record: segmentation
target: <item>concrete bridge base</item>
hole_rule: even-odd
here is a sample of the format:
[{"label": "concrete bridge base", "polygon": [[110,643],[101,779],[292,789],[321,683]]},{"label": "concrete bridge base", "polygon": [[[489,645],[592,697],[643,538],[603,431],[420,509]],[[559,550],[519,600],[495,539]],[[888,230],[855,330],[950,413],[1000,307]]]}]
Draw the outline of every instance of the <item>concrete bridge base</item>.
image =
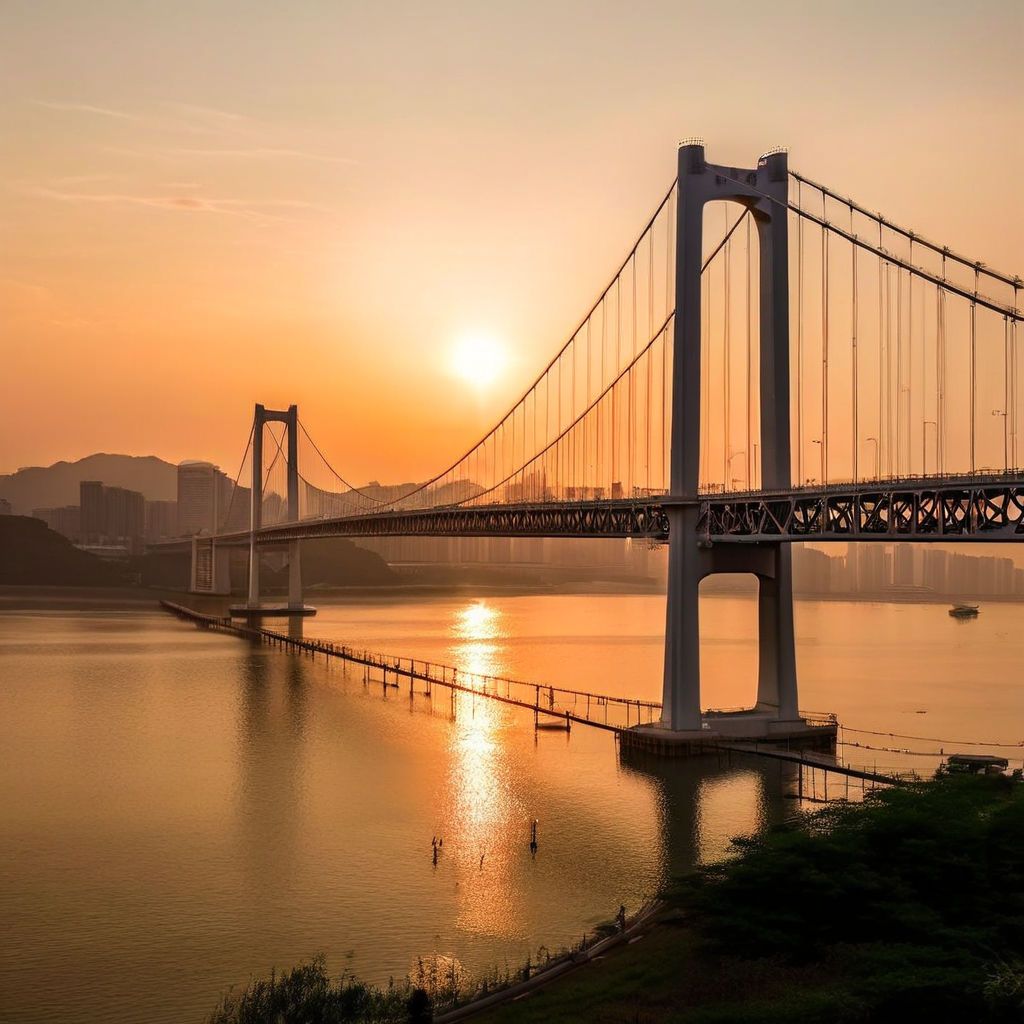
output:
[{"label": "concrete bridge base", "polygon": [[702,716],[702,728],[698,730],[674,730],[662,722],[632,727],[619,733],[621,749],[640,751],[671,757],[705,756],[732,744],[764,744],[779,745],[789,749],[809,749],[835,752],[838,723],[822,721],[812,722],[802,718],[782,721],[775,711],[760,711],[756,708],[737,712],[709,712]]},{"label": "concrete bridge base", "polygon": [[315,615],[317,611],[315,607],[303,604],[297,606],[286,603],[262,603],[258,605],[230,605],[229,612],[231,618],[240,618],[250,622],[272,617],[309,617]]}]

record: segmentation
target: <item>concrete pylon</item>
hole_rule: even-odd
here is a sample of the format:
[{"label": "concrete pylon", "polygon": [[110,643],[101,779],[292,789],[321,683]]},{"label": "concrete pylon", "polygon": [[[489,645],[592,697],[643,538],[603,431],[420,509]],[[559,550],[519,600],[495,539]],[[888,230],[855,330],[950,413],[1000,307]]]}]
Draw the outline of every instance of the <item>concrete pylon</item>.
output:
[{"label": "concrete pylon", "polygon": [[[262,524],[263,486],[263,428],[267,422],[281,422],[285,424],[287,437],[287,513],[290,520],[297,521],[299,516],[298,433],[297,405],[290,405],[286,411],[270,410],[256,403],[254,414],[252,457],[248,595],[247,607],[258,610],[261,602],[259,554],[256,536]],[[301,571],[301,554],[300,541],[294,540],[288,543],[288,609],[298,611],[304,608]]]},{"label": "concrete pylon", "polygon": [[785,720],[796,719],[798,703],[793,626],[791,552],[786,544],[712,547],[698,537],[701,431],[701,278],[704,206],[711,201],[732,201],[752,212],[759,243],[759,335],[760,401],[759,478],[765,490],[790,486],[789,286],[788,275],[788,158],[782,151],[762,157],[753,170],[708,164],[702,143],[683,143],[678,150],[676,226],[676,307],[673,328],[673,357],[670,491],[665,503],[669,522],[669,564],[662,724],[675,731],[688,732],[702,729],[699,633],[699,589],[702,578],[717,572],[751,572],[758,578],[759,666],[757,708]]}]

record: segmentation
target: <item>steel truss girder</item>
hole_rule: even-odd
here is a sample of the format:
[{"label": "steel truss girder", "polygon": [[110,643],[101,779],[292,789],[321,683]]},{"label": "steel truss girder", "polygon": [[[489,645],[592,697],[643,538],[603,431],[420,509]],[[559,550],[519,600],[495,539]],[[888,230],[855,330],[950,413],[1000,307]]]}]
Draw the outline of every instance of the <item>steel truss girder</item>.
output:
[{"label": "steel truss girder", "polygon": [[809,493],[805,491],[702,501],[698,525],[699,534],[712,541],[813,540],[1008,540],[1024,540],[1024,480],[1012,480],[995,483],[930,487],[894,486]]},{"label": "steel truss girder", "polygon": [[[1024,476],[977,482],[899,482],[883,485],[832,486],[826,489],[703,497],[691,502],[699,506],[698,539],[715,543],[743,542],[940,540],[1024,541]],[[290,541],[322,537],[461,536],[647,538],[663,542],[669,535],[667,508],[674,500],[661,495],[631,500],[443,507],[436,509],[400,510],[308,520],[262,528],[257,534],[257,543],[272,546]],[[216,537],[218,547],[248,544],[248,530]],[[180,540],[150,546],[155,551],[185,550],[192,540]]]},{"label": "steel truss girder", "polygon": [[437,509],[385,512],[308,521],[263,529],[259,535],[259,543],[270,544],[291,540],[333,536],[360,537],[412,536],[607,537],[641,537],[664,539],[668,536],[668,517],[659,502],[599,502],[544,503],[511,505],[451,506]]}]

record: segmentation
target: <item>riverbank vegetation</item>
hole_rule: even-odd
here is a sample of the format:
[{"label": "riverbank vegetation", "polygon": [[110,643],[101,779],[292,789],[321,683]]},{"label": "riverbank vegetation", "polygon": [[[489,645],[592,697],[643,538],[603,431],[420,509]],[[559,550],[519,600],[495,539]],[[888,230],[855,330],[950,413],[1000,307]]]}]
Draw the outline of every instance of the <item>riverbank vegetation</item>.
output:
[{"label": "riverbank vegetation", "polygon": [[528,999],[478,1019],[489,1022],[685,1022],[689,1024],[800,1024],[814,1022],[1024,1022],[1024,786],[1002,777],[953,776],[916,786],[882,791],[862,805],[833,804],[755,838],[737,841],[735,857],[679,881],[667,897],[674,912],[639,943],[586,968]]},{"label": "riverbank vegetation", "polygon": [[[495,1024],[684,1022],[691,1024],[929,1021],[1024,1022],[1024,786],[1005,778],[961,776],[878,793],[862,805],[833,804],[755,838],[735,842],[735,857],[678,881],[667,894],[665,918],[638,941],[569,973],[526,997],[475,1018]],[[381,991],[349,979],[331,983],[320,959],[225,999],[209,1024],[272,1024],[428,1020],[430,993],[410,982]],[[451,992],[437,1001],[451,1006]]]}]

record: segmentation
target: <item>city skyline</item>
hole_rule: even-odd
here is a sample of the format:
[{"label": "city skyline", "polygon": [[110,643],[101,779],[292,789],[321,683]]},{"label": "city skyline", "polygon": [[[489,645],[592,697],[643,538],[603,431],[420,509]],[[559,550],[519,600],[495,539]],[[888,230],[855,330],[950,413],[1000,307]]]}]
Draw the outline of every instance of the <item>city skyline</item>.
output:
[{"label": "city skyline", "polygon": [[[205,15],[209,51],[192,47],[196,25],[174,14],[110,5],[105,17],[82,19],[71,5],[62,20],[68,35],[49,36],[24,5],[5,12],[10,49],[0,113],[13,144],[2,198],[13,243],[0,274],[10,345],[2,391],[5,408],[33,429],[0,445],[0,471],[78,457],[132,437],[131,453],[161,452],[176,463],[200,451],[224,468],[238,457],[237,428],[255,401],[298,401],[355,478],[422,479],[437,468],[437,452],[456,453],[509,406],[536,366],[552,355],[601,285],[670,173],[673,141],[695,132],[713,139],[717,158],[742,162],[776,142],[790,145],[794,165],[933,235],[1012,270],[1022,264],[1020,206],[1006,202],[1022,147],[1013,125],[1022,74],[1011,50],[1021,15],[1015,4],[993,2],[971,10],[910,4],[885,12],[886,46],[878,45],[871,20],[826,10],[745,26],[685,7],[655,4],[644,23],[607,7],[584,19],[573,6],[551,13],[547,36],[529,37],[496,13],[441,6],[429,17],[346,11],[286,24],[270,8],[259,8],[229,52],[221,44],[234,25],[223,11]],[[308,49],[310,61],[278,68],[279,91],[262,89],[261,62],[281,32]],[[650,23],[685,27],[688,19],[723,47],[681,54],[670,32],[652,32]],[[790,54],[752,110],[749,89],[758,82],[769,42]],[[387,39],[394,72],[365,87],[365,55]],[[713,90],[704,89],[725,50],[744,69]],[[131,43],[157,35],[161,52],[143,60]],[[428,73],[449,84],[427,96],[417,86]],[[848,108],[841,123],[827,115],[841,95]],[[831,53],[829,75],[821,82],[820,52]],[[930,32],[921,39],[917,19],[928,9]],[[939,79],[923,72],[938,61],[947,69]],[[792,36],[826,45],[786,47]]]}]

